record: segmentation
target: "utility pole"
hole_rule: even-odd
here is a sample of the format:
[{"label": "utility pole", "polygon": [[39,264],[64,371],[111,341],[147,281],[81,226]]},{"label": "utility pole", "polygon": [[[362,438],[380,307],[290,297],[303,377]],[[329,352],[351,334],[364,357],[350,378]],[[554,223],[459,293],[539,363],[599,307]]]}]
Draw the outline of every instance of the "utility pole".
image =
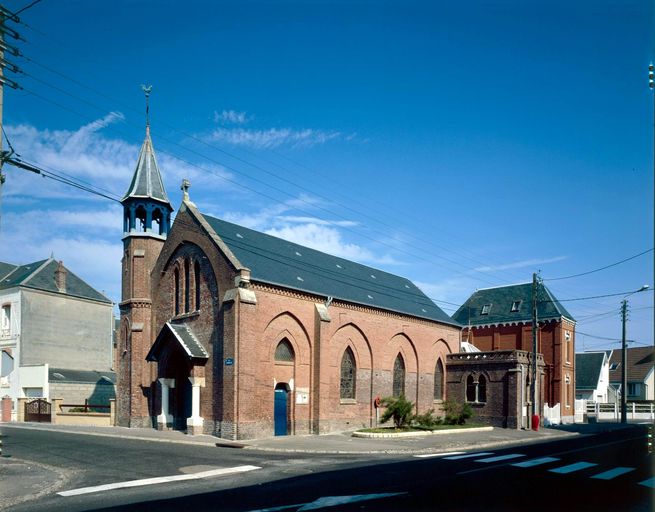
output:
[{"label": "utility pole", "polygon": [[626,330],[627,314],[627,299],[623,298],[621,307],[622,327],[622,350],[621,369],[622,367],[621,376],[621,423],[627,423],[627,373],[626,369],[627,363]]},{"label": "utility pole", "polygon": [[0,220],[1,222],[2,192],[3,184],[5,183],[6,177],[2,170],[3,165],[5,161],[10,155],[10,153],[3,151],[3,116],[4,94],[4,86],[7,85],[15,89],[21,88],[18,83],[6,77],[4,73],[6,68],[15,73],[19,73],[22,71],[15,65],[5,59],[6,52],[16,57],[21,57],[20,51],[15,47],[6,43],[5,39],[5,35],[9,35],[13,39],[18,40],[22,39],[19,33],[13,29],[6,26],[6,21],[11,21],[19,24],[20,19],[14,14],[2,5],[0,5]]},{"label": "utility pole", "polygon": [[537,407],[537,383],[538,379],[537,370],[538,336],[538,317],[537,313],[538,297],[537,289],[538,285],[538,280],[537,273],[533,273],[532,292],[532,339],[533,343],[532,364],[532,386],[531,390],[532,412],[532,421],[531,425],[533,430],[538,430],[539,424],[539,410]]}]

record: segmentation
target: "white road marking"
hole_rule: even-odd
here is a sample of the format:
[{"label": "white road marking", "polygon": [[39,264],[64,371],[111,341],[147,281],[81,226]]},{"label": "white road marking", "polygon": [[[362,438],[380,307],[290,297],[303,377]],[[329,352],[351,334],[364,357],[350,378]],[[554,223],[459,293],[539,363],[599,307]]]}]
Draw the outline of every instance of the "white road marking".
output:
[{"label": "white road marking", "polygon": [[292,508],[296,508],[297,512],[301,512],[306,511],[358,502],[378,499],[407,494],[407,492],[399,492],[397,493],[385,493],[347,496],[335,496],[321,497],[312,502],[289,505],[253,510],[249,512],[277,512]]},{"label": "white road marking", "polygon": [[553,469],[547,471],[560,474],[566,474],[585,469],[598,465],[596,463],[582,462],[572,464]]},{"label": "white road marking", "polygon": [[476,460],[475,462],[488,463],[497,462],[512,459],[523,457],[526,455],[522,454],[508,454],[506,455],[505,455],[493,457],[481,459]]},{"label": "white road marking", "polygon": [[461,451],[457,452],[458,451],[454,452],[438,453],[422,454],[414,455],[414,457],[419,458],[441,457],[445,457],[449,456],[458,455],[466,453],[466,452]]},{"label": "white road marking", "polygon": [[616,477],[621,475],[635,470],[635,468],[629,467],[618,467],[593,476],[590,478],[605,480],[610,480]]},{"label": "white road marking", "polygon": [[560,460],[559,458],[551,457],[544,457],[530,460],[523,462],[512,464],[512,466],[525,468],[532,467]]},{"label": "white road marking", "polygon": [[468,458],[478,457],[480,456],[493,455],[493,452],[480,452],[478,453],[468,454],[449,457],[445,457],[445,460],[456,460]]},{"label": "white road marking", "polygon": [[655,477],[648,479],[638,483],[641,485],[646,486],[651,488],[655,488]]},{"label": "white road marking", "polygon": [[240,473],[260,469],[262,467],[248,465],[239,466],[206,471],[197,473],[177,475],[119,482],[115,483],[81,488],[57,493],[62,496],[72,496],[98,492],[117,489],[143,486],[171,482],[199,479]]}]

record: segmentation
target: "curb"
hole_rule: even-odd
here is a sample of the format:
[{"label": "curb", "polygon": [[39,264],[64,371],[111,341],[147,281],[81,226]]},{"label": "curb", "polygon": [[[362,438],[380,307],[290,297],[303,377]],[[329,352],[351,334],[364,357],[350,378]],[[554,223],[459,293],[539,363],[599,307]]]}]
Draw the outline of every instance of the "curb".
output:
[{"label": "curb", "polygon": [[417,437],[422,437],[434,435],[455,434],[477,432],[484,432],[493,431],[494,427],[488,426],[486,427],[475,427],[456,429],[432,430],[409,432],[395,432],[383,433],[361,432],[357,431],[353,432],[352,437],[363,438],[394,438]]}]

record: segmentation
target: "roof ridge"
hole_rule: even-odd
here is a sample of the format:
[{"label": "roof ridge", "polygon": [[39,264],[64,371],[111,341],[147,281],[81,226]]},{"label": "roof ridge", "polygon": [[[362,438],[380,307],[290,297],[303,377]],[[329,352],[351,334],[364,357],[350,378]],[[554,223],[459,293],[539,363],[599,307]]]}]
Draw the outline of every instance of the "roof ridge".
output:
[{"label": "roof ridge", "polygon": [[[50,262],[55,260],[54,259],[50,257],[44,261],[39,267],[28,275],[20,284],[21,285],[27,285],[32,278],[33,278],[41,272]],[[27,264],[23,266],[27,266],[31,264]],[[35,262],[33,263],[39,263],[37,262],[39,261]]]},{"label": "roof ridge", "polygon": [[476,291],[482,291],[495,289],[504,288],[510,288],[510,287],[526,285],[531,284],[531,283],[532,282],[528,281],[526,282],[509,284],[507,285],[501,285],[489,287],[481,288],[477,288]]}]

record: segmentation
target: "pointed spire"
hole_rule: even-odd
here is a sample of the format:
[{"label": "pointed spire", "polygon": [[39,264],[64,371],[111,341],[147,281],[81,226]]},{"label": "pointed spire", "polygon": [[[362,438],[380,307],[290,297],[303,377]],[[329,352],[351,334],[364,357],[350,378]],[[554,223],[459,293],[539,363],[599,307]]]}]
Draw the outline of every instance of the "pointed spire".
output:
[{"label": "pointed spire", "polygon": [[156,159],[155,154],[150,135],[149,112],[149,97],[152,90],[152,86],[142,86],[146,99],[146,131],[145,138],[140,151],[135,171],[130,185],[122,200],[125,200],[131,197],[136,198],[149,198],[171,205],[166,193]]}]

